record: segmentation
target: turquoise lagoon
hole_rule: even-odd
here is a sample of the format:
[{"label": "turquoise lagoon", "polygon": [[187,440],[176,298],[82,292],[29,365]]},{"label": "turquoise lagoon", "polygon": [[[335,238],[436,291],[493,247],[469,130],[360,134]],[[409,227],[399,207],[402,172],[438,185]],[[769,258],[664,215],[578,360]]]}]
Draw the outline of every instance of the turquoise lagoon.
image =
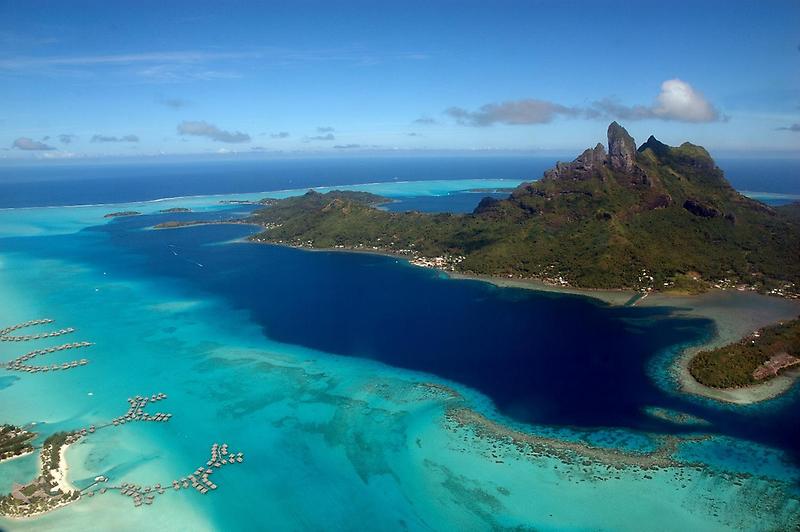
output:
[{"label": "turquoise lagoon", "polygon": [[[508,528],[544,530],[653,530],[788,529],[796,524],[800,505],[798,458],[791,448],[797,434],[760,425],[757,432],[739,426],[762,419],[790,424],[797,397],[782,399],[783,406],[750,408],[742,412],[664,390],[665,384],[644,382],[619,391],[619,382],[580,394],[558,370],[545,330],[558,337],[566,359],[593,361],[597,368],[624,361],[646,376],[648,360],[705,338],[714,331],[711,322],[674,317],[669,309],[613,309],[584,298],[496,288],[479,282],[457,281],[386,257],[301,251],[236,242],[247,229],[215,226],[157,232],[147,230],[148,217],[108,221],[104,213],[132,209],[151,215],[170,207],[190,207],[202,216],[220,210],[219,200],[289,196],[304,191],[196,197],[121,205],[0,210],[0,325],[46,316],[78,330],[68,340],[89,340],[96,344],[82,353],[91,363],[69,371],[34,375],[9,373],[0,376],[1,421],[34,426],[41,436],[111,420],[125,412],[129,395],[165,392],[169,397],[156,409],[174,414],[170,423],[136,423],[102,430],[68,448],[69,480],[78,487],[87,486],[96,475],[108,475],[113,483],[168,484],[206,461],[211,443],[226,442],[246,459],[213,475],[219,489],[204,496],[192,490],[168,491],[149,507],[135,508],[129,499],[113,493],[87,498],[34,520],[0,522],[8,530],[158,529],[163,530],[486,530]],[[358,185],[350,186],[400,199],[514,185],[497,179]],[[542,370],[543,365],[519,366],[521,358],[503,358],[492,345],[548,362],[537,393],[508,375]],[[37,472],[35,456],[0,464],[0,488],[27,481]],[[691,413],[711,424],[690,427],[653,418],[644,411],[650,406]],[[592,316],[594,323],[576,321],[574,336],[587,335],[585,350],[571,354],[570,331],[556,327],[570,312]],[[603,333],[636,347],[619,361],[596,344]],[[653,470],[636,466],[669,441],[676,451]],[[451,413],[476,412],[485,423],[461,424]],[[0,344],[3,361],[18,355],[29,346]],[[498,371],[496,388],[478,375]],[[564,387],[561,397],[547,386],[547,380]],[[593,405],[602,405],[611,412],[591,413]],[[243,209],[225,206],[225,217]]]}]

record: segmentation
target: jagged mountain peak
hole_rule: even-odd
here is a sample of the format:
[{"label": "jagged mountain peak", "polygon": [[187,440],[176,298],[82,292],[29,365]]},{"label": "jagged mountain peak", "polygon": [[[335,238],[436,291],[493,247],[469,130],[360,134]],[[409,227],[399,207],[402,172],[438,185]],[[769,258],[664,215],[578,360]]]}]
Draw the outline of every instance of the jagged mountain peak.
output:
[{"label": "jagged mountain peak", "polygon": [[639,147],[637,151],[641,153],[649,149],[656,155],[660,157],[669,153],[671,148],[666,144],[663,143],[658,140],[652,135],[650,135],[646,142]]},{"label": "jagged mountain peak", "polygon": [[630,172],[635,168],[636,160],[636,145],[632,136],[628,133],[626,129],[614,121],[609,125],[607,133],[608,140],[609,164],[612,169],[621,171]]}]

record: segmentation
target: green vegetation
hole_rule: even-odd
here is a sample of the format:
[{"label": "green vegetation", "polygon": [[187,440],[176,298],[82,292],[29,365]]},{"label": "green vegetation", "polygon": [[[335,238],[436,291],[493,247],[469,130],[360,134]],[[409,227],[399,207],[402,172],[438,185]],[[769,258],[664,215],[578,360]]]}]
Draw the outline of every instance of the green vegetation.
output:
[{"label": "green vegetation", "polygon": [[324,248],[340,246],[357,248],[377,246],[385,250],[398,250],[411,247],[429,253],[436,253],[448,245],[439,240],[449,237],[456,226],[447,220],[459,218],[451,215],[429,215],[417,213],[393,213],[373,208],[377,205],[391,201],[386,198],[365,192],[333,191],[323,194],[312,190],[302,196],[277,201],[273,206],[256,212],[250,220],[270,228],[268,232],[257,235],[254,239]]},{"label": "green vegetation", "polygon": [[274,201],[272,205],[255,213],[250,220],[266,227],[253,240],[319,248],[371,249],[423,258],[440,257],[447,267],[465,273],[531,278],[589,288],[671,289],[694,293],[711,286],[730,287],[743,284],[759,291],[791,296],[797,294],[800,275],[800,208],[772,208],[738,194],[730,185],[705,149],[688,143],[673,148],[651,138],[637,150],[631,137],[617,123],[609,127],[609,155],[601,145],[586,151],[572,163],[559,163],[537,182],[522,184],[505,200],[485,198],[473,213],[465,215],[387,212],[373,207],[386,199],[362,192],[309,192],[304,196]]},{"label": "green vegetation", "polygon": [[[218,223],[222,223],[224,222],[210,222],[201,220],[183,221],[176,221],[172,220],[157,224],[152,228],[157,229],[171,229],[183,227],[187,227],[199,225],[205,225]],[[223,223],[235,223],[230,221],[229,221]]]},{"label": "green vegetation", "polygon": [[79,490],[62,491],[51,471],[59,468],[60,458],[60,451],[63,446],[77,441],[80,437],[79,433],[69,432],[58,432],[46,438],[42,445],[41,454],[41,472],[35,479],[24,485],[15,485],[11,494],[0,497],[0,515],[11,517],[27,517],[48,511],[79,499],[81,494]]},{"label": "green vegetation", "polygon": [[[800,357],[800,318],[790,322],[766,328],[737,342],[717,349],[699,352],[690,363],[689,370],[693,377],[702,384],[718,388],[729,388],[750,385],[773,376],[784,367],[788,367],[794,357]],[[760,367],[765,375],[760,379],[755,378]],[[769,363],[771,359],[773,371],[763,371],[770,368]]]},{"label": "green vegetation", "polygon": [[57,432],[47,438],[43,443],[43,450],[50,450],[47,456],[42,455],[45,460],[45,469],[48,470],[56,469],[59,467],[60,457],[60,450],[62,446],[68,443],[70,439],[74,437],[73,433],[67,432]]},{"label": "green vegetation", "polygon": [[109,213],[104,216],[104,218],[113,218],[118,217],[135,216],[140,215],[143,213],[136,211],[121,211],[119,212],[115,212]]},{"label": "green vegetation", "polygon": [[683,274],[676,274],[672,279],[667,289],[671,292],[682,294],[696,295],[707,291],[709,287],[709,283],[702,280],[699,273],[695,272],[690,272]]},{"label": "green vegetation", "polygon": [[790,220],[794,223],[800,225],[800,202],[795,202],[790,204],[776,207],[775,210],[779,212],[782,216]]},{"label": "green vegetation", "polygon": [[37,436],[33,433],[12,425],[5,424],[0,427],[0,460],[9,458],[33,451],[32,440]]}]

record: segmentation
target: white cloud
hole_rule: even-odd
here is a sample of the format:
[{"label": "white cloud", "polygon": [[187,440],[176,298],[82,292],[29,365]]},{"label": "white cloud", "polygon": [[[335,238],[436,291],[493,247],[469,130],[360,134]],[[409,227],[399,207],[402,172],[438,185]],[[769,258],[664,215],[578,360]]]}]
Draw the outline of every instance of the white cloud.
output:
[{"label": "white cloud", "polygon": [[[0,60],[0,71],[25,71],[32,74],[57,73],[66,74],[65,69],[124,68],[133,67],[133,73],[152,82],[166,82],[226,79],[241,77],[238,72],[208,68],[210,64],[230,66],[237,64],[257,62],[260,68],[265,65],[284,66],[302,63],[337,62],[359,65],[379,64],[385,61],[417,61],[427,59],[429,54],[412,52],[405,53],[381,54],[355,47],[343,48],[297,49],[269,46],[235,51],[184,50],[132,53],[63,56],[30,56],[5,54]],[[0,45],[4,42],[0,31]]]},{"label": "white cloud", "polygon": [[96,134],[91,138],[91,142],[95,143],[118,142],[139,142],[139,137],[135,135],[131,134],[125,135],[121,137],[112,136]]},{"label": "white cloud", "polygon": [[600,116],[628,120],[658,119],[697,123],[704,122],[712,122],[724,119],[718,110],[698,91],[685,81],[676,78],[664,81],[661,85],[661,90],[651,106],[641,105],[628,106],[609,98],[604,99],[594,103],[593,107],[600,112]]},{"label": "white cloud", "polygon": [[[661,90],[651,105],[625,105],[611,98],[605,98],[595,102],[588,106],[569,106],[541,99],[531,98],[486,104],[473,111],[458,107],[447,108],[444,112],[460,124],[479,127],[497,124],[518,125],[545,124],[559,117],[593,119],[607,119],[636,120],[655,119],[697,123],[726,120],[701,92],[697,91],[688,83],[677,78],[664,81],[661,85]],[[414,123],[432,123],[433,119],[419,119]]]},{"label": "white cloud", "polygon": [[523,99],[519,100],[485,104],[475,111],[471,111],[458,107],[450,108],[444,111],[460,124],[474,126],[488,126],[498,123],[513,125],[520,125],[539,124],[551,122],[558,115],[571,116],[578,116],[586,113],[586,110],[537,99]]},{"label": "white cloud", "polygon": [[174,109],[180,109],[189,105],[189,103],[187,100],[180,98],[166,98],[160,97],[156,99],[156,102],[167,107]]},{"label": "white cloud", "polygon": [[209,81],[231,79],[237,79],[241,77],[240,73],[233,71],[223,71],[206,68],[204,64],[199,66],[192,64],[161,64],[147,67],[136,71],[136,75],[148,82],[159,83],[178,83],[194,81]]},{"label": "white cloud", "polygon": [[676,78],[662,82],[661,91],[657,97],[653,109],[654,116],[667,120],[673,120],[689,122],[712,122],[720,119],[720,115],[716,108],[705,98],[703,94],[695,90],[690,84]]},{"label": "white cloud", "polygon": [[121,65],[140,63],[187,63],[196,64],[208,61],[258,57],[258,53],[246,52],[225,53],[198,51],[177,51],[173,52],[163,52],[105,55],[46,57],[19,57],[0,60],[0,69],[18,69],[39,67],[62,66]]},{"label": "white cloud", "polygon": [[234,132],[223,130],[214,125],[204,121],[184,121],[178,125],[177,129],[179,134],[184,135],[203,136],[219,142],[236,143],[249,142],[251,138],[249,134],[237,131]]},{"label": "white cloud", "polygon": [[12,147],[15,148],[26,151],[38,151],[55,150],[55,148],[44,143],[25,137],[18,138],[12,143]]},{"label": "white cloud", "polygon": [[316,136],[306,137],[306,142],[311,141],[334,141],[335,139],[335,135],[331,133],[326,133],[328,134]]},{"label": "white cloud", "polygon": [[71,159],[81,157],[83,156],[74,152],[60,151],[49,151],[42,154],[41,153],[41,157],[45,159]]}]

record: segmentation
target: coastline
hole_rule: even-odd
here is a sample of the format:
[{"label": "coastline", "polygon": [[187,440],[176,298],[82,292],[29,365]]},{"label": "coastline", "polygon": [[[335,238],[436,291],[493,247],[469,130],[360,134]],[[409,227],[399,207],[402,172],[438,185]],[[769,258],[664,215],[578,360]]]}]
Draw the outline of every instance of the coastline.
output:
[{"label": "coastline", "polygon": [[535,279],[516,279],[485,275],[468,274],[413,264],[409,256],[380,249],[314,248],[282,243],[255,240],[247,238],[241,241],[252,243],[285,246],[307,251],[361,253],[380,255],[408,261],[413,266],[437,270],[453,280],[472,280],[484,282],[497,286],[573,295],[592,298],[613,306],[659,306],[675,308],[676,313],[714,320],[717,332],[707,341],[684,350],[672,364],[672,371],[681,392],[739,405],[747,405],[772,399],[791,389],[800,375],[800,368],[786,371],[762,383],[747,387],[731,389],[718,389],[706,386],[695,380],[688,370],[689,362],[698,351],[719,347],[739,340],[754,330],[785,320],[793,319],[800,315],[800,301],[755,293],[732,290],[712,289],[702,294],[690,295],[655,292],[642,293],[634,290],[616,289],[590,289],[556,285]]},{"label": "coastline", "polygon": [[655,294],[641,302],[641,306],[672,306],[680,314],[711,319],[715,322],[716,328],[714,335],[705,342],[686,348],[672,364],[672,371],[681,392],[739,405],[747,405],[772,399],[790,390],[800,375],[797,369],[786,371],[762,383],[740,388],[719,389],[703,385],[694,379],[688,369],[691,359],[700,351],[719,347],[738,341],[753,331],[778,322],[796,318],[800,313],[800,301],[748,292],[714,290],[703,294],[687,296]]},{"label": "coastline", "polygon": [[[275,242],[255,240],[245,237],[236,242],[287,247],[310,252],[329,252],[377,255],[406,261],[412,266],[436,271],[445,275],[451,280],[468,280],[485,282],[500,287],[521,288],[536,291],[575,295],[597,299],[611,305],[622,306],[641,293],[633,290],[617,289],[592,289],[553,285],[537,279],[514,279],[488,275],[468,274],[420,265],[412,263],[413,257],[408,255],[380,249],[362,248],[358,249],[350,248],[318,248],[294,245],[284,242]],[[251,225],[263,228],[259,223],[241,224],[242,225]],[[161,229],[173,229],[173,227],[162,227]],[[637,303],[646,297],[636,300]]]},{"label": "coastline", "polygon": [[[68,479],[69,468],[66,457],[66,452],[71,443],[65,443],[59,447],[59,464],[57,469],[47,470],[44,457],[40,452],[40,467],[39,478],[48,476],[56,483],[54,487],[58,488],[61,493],[57,502],[51,506],[46,507],[35,511],[30,511],[22,515],[9,514],[3,513],[1,518],[13,521],[24,521],[31,520],[54,511],[71,503],[80,498],[80,490],[70,483]],[[75,499],[71,499],[63,496],[78,493]]]},{"label": "coastline", "polygon": [[[800,313],[800,301],[755,293],[730,290],[712,289],[702,294],[690,295],[656,292],[641,293],[633,290],[617,289],[591,289],[554,285],[535,279],[515,279],[484,275],[467,274],[440,270],[453,280],[475,280],[489,283],[499,287],[508,287],[594,298],[612,306],[672,307],[679,314],[710,319],[716,324],[716,333],[707,341],[687,348],[672,362],[671,369],[681,392],[737,405],[747,405],[773,399],[790,390],[800,377],[800,367],[788,370],[762,383],[740,388],[718,389],[704,385],[694,379],[688,368],[691,359],[700,351],[723,346],[738,341],[753,331],[782,321],[796,318]],[[408,259],[400,255],[365,250],[365,252]],[[334,249],[333,251],[351,251]]]},{"label": "coastline", "polygon": [[3,464],[14,460],[20,458],[27,456],[34,453],[36,449],[30,449],[32,450],[19,454],[0,460],[0,464]]},{"label": "coastline", "polygon": [[[691,295],[657,292],[642,293],[633,290],[615,289],[591,289],[554,285],[535,279],[517,279],[443,271],[450,279],[483,281],[499,287],[510,287],[539,291],[582,296],[596,299],[613,306],[673,307],[676,313],[713,320],[716,326],[716,332],[708,341],[687,348],[673,361],[671,369],[681,392],[737,405],[748,405],[775,398],[790,390],[800,377],[800,367],[785,371],[765,382],[742,388],[718,389],[704,385],[694,379],[688,368],[691,359],[700,351],[723,346],[738,341],[755,330],[781,321],[793,319],[800,315],[800,301],[755,293],[730,290],[713,289],[701,294]],[[397,257],[393,254],[374,251],[374,253]]]},{"label": "coastline", "polygon": [[703,349],[693,348],[685,351],[674,364],[673,369],[677,374],[678,381],[683,392],[706,397],[719,401],[739,405],[748,405],[765,401],[776,398],[789,391],[800,377],[800,370],[796,369],[785,371],[765,382],[740,388],[719,389],[706,386],[695,380],[687,368],[694,354]]},{"label": "coastline", "polygon": [[[428,417],[423,416],[429,414],[438,416],[434,418],[438,424],[440,418],[438,410],[433,408],[428,409],[427,404],[424,402],[422,408],[414,405],[396,407],[408,411],[420,416],[411,420],[413,423],[405,424],[406,414],[384,415],[382,409],[394,405],[387,400],[381,400],[380,396],[372,404],[376,406],[363,407],[360,403],[344,398],[346,394],[355,395],[352,391],[357,383],[357,389],[363,399],[366,396],[372,400],[373,390],[386,390],[386,397],[398,401],[406,399],[390,387],[380,388],[384,382],[399,380],[396,373],[388,373],[385,375],[375,370],[361,372],[367,374],[373,373],[382,378],[373,382],[357,380],[357,377],[351,377],[349,373],[337,373],[337,366],[346,370],[345,363],[338,358],[324,357],[327,364],[318,366],[306,361],[312,357],[317,357],[316,353],[302,356],[288,353],[276,349],[275,352],[279,354],[271,355],[273,348],[272,344],[250,343],[247,338],[241,340],[241,345],[257,347],[270,353],[270,356],[286,356],[307,372],[305,376],[297,370],[280,372],[273,369],[262,368],[264,356],[253,353],[252,361],[248,361],[246,355],[236,350],[229,352],[227,347],[225,352],[229,357],[230,369],[226,368],[225,373],[211,373],[213,366],[217,362],[210,359],[208,364],[199,367],[208,372],[206,378],[210,380],[213,378],[218,384],[212,386],[212,391],[235,389],[235,384],[242,375],[250,375],[254,382],[258,382],[258,387],[252,387],[254,393],[240,397],[225,398],[225,408],[221,404],[218,418],[211,418],[206,423],[201,415],[191,418],[186,423],[177,427],[209,427],[208,431],[232,432],[240,429],[246,423],[252,427],[275,427],[276,434],[292,430],[292,422],[283,421],[281,416],[284,415],[281,407],[261,407],[258,402],[262,397],[267,386],[273,387],[268,394],[275,390],[276,397],[292,397],[301,396],[312,405],[313,410],[297,412],[302,419],[313,420],[316,412],[342,412],[341,431],[351,431],[349,427],[358,424],[357,426],[367,427],[365,430],[371,430],[377,426],[386,434],[394,435],[385,439],[368,439],[366,442],[371,447],[367,451],[371,451],[373,448],[391,449],[395,444],[401,449],[396,462],[390,463],[398,469],[409,461],[405,453],[417,453],[413,456],[418,458],[412,464],[415,469],[427,475],[427,478],[431,478],[431,485],[446,482],[448,477],[431,471],[418,464],[426,464],[423,460],[437,460],[444,456],[452,461],[445,463],[454,473],[474,467],[476,480],[466,479],[463,484],[468,489],[481,490],[473,492],[480,496],[484,491],[492,494],[495,485],[506,487],[514,493],[519,494],[519,499],[530,498],[530,500],[537,500],[536,492],[550,491],[553,497],[564,497],[565,504],[578,504],[571,500],[575,489],[590,485],[588,481],[579,485],[560,480],[568,475],[579,474],[580,462],[576,459],[571,460],[572,465],[567,467],[558,464],[558,473],[554,469],[552,473],[541,473],[541,478],[530,473],[529,467],[542,467],[534,470],[534,472],[544,471],[545,468],[556,461],[535,456],[528,460],[536,466],[528,466],[528,462],[524,462],[521,453],[509,454],[509,458],[500,458],[506,460],[506,465],[496,463],[489,457],[477,455],[478,452],[470,449],[469,454],[466,451],[450,450],[460,444],[460,438],[447,436],[446,439],[438,428],[439,425],[429,425]],[[212,501],[208,498],[203,499],[194,495],[184,498],[183,496],[170,496],[151,508],[143,507],[137,510],[130,507],[130,504],[119,504],[116,499],[122,499],[127,502],[129,499],[117,496],[114,491],[110,497],[87,497],[78,504],[52,512],[52,515],[44,519],[29,521],[31,527],[47,528],[50,525],[56,528],[59,524],[66,524],[67,529],[74,522],[76,527],[82,522],[108,523],[112,525],[119,522],[138,524],[150,521],[150,526],[154,526],[152,522],[166,515],[174,516],[175,519],[184,517],[184,513],[192,511],[199,516],[198,519],[217,511],[217,507],[229,507],[235,505],[237,500],[243,499],[253,490],[256,493],[250,500],[245,499],[248,505],[252,505],[255,498],[255,504],[258,504],[259,494],[257,490],[260,488],[266,490],[262,492],[265,502],[270,498],[268,489],[272,488],[257,484],[245,484],[245,489],[232,491],[229,498],[225,498],[228,490],[227,484],[222,491],[213,496],[219,498]],[[80,478],[92,478],[88,472],[97,467],[99,471],[118,471],[112,468],[119,468],[131,463],[139,453],[152,453],[161,452],[162,442],[170,442],[168,433],[167,438],[157,438],[146,434],[150,439],[134,440],[133,426],[124,427],[124,439],[120,438],[118,441],[123,441],[132,446],[130,449],[120,449],[119,451],[107,452],[109,458],[104,462],[92,462],[88,460],[81,460],[80,457],[103,457],[101,445],[104,444],[108,449],[115,449],[109,446],[116,444],[116,439],[109,439],[107,444],[102,437],[97,446],[97,451],[92,451],[94,440],[90,438],[91,445],[74,447],[71,452],[65,454],[69,459],[70,473],[82,485]],[[623,501],[628,493],[640,490],[645,501],[639,501],[638,498],[633,499],[635,505],[642,504],[659,498],[651,495],[654,492],[660,495],[668,491],[661,486],[668,486],[675,497],[681,496],[683,499],[675,499],[677,501],[673,503],[673,499],[663,496],[664,506],[670,508],[673,506],[680,509],[679,505],[690,497],[701,498],[705,493],[738,493],[737,487],[730,486],[729,480],[724,482],[715,477],[718,491],[703,491],[698,488],[693,491],[686,490],[690,495],[685,495],[677,490],[679,483],[665,484],[659,476],[654,479],[643,479],[642,474],[632,466],[630,470],[641,479],[634,483],[623,476],[623,481],[615,481],[612,476],[605,484],[599,484],[588,491],[594,491],[595,498],[602,499],[609,496],[619,497]],[[195,357],[182,354],[194,352],[210,357],[204,351],[197,349],[200,341],[213,341],[220,342],[220,349],[225,346],[234,346],[234,349],[238,349],[240,344],[234,343],[227,337],[219,334],[218,329],[212,329],[212,326],[220,329],[230,328],[237,331],[248,331],[242,324],[245,321],[237,314],[226,312],[224,314],[233,318],[229,324],[220,320],[209,324],[204,319],[207,315],[213,316],[214,314],[221,316],[222,312],[191,314],[184,311],[156,316],[159,320],[170,319],[170,325],[176,325],[180,330],[190,319],[198,324],[198,329],[191,328],[186,333],[187,337],[193,334],[198,336],[198,345],[189,343],[185,349],[175,353],[183,357],[188,363],[176,366],[164,366],[173,371],[174,374],[179,374],[182,368],[193,368]],[[120,351],[118,358],[121,361],[117,366],[102,368],[102,373],[110,376],[108,382],[95,381],[90,388],[80,390],[63,390],[63,395],[71,400],[65,411],[68,416],[75,407],[89,404],[87,399],[81,403],[77,402],[86,395],[83,392],[92,389],[96,395],[94,401],[99,404],[113,394],[126,377],[114,378],[111,369],[125,366],[127,354],[135,351]],[[286,452],[286,456],[277,458],[275,461],[266,461],[264,457],[271,456],[269,449],[273,445],[263,445],[266,450],[259,458],[260,462],[254,460],[255,465],[253,473],[265,478],[262,472],[271,470],[282,476],[285,471],[288,475],[299,469],[298,464],[303,464],[299,461],[292,461],[296,459],[291,454],[291,449]],[[331,395],[329,400],[327,395],[324,400],[328,402],[313,403],[312,393],[326,393],[312,391],[329,387],[323,377],[310,377],[309,374],[319,375],[329,374],[332,377],[345,376],[341,380],[349,387],[345,389],[343,385],[339,390],[326,392]],[[288,432],[287,439],[270,440],[271,433],[266,434],[262,441],[279,442],[303,441],[315,441],[323,439],[313,432]],[[354,437],[351,440],[348,434],[342,444],[334,447],[334,451],[341,456],[345,451],[351,453],[349,456],[358,451],[358,446],[363,441]],[[192,383],[196,377],[190,376],[188,381],[169,382],[165,384],[175,388],[175,397],[180,400],[180,395],[185,390],[191,391],[197,388]],[[235,408],[246,401],[251,401],[256,410],[256,414],[249,413],[241,419],[232,418],[231,412],[236,412]],[[177,296],[164,290],[158,293],[168,297],[167,301],[184,301],[195,294],[178,294]],[[129,312],[141,313],[141,307],[136,300],[119,302]],[[146,361],[141,372],[153,375],[152,382],[158,382],[158,379],[167,372],[164,369],[162,374],[160,371],[148,371],[150,367]],[[173,456],[182,456],[182,449],[177,446],[167,454],[167,448],[164,447],[164,461],[170,460]],[[151,305],[162,300],[156,298],[152,293],[142,291],[141,298]],[[151,471],[157,471],[162,466],[162,462],[153,461],[145,464],[151,469],[143,470],[143,473],[151,475]],[[396,426],[399,437],[395,437],[395,429],[391,425],[383,425],[380,420],[403,420],[403,424]],[[278,515],[273,517],[277,523],[281,516],[272,506],[265,506],[264,515]],[[107,314],[123,322],[128,319],[127,315],[107,311],[105,306],[101,308]],[[277,500],[274,506],[294,504],[294,500],[281,499],[279,494],[273,500]],[[431,499],[445,498],[448,492],[433,493],[420,499]],[[519,479],[520,483],[529,483],[527,491],[523,491],[517,484],[512,484],[510,479]],[[154,355],[143,359],[149,358],[155,361],[152,367],[164,359],[160,356],[154,356],[161,352],[154,349]],[[135,331],[150,330],[146,327],[151,321],[137,323]],[[411,477],[410,481],[404,478],[404,486],[409,486],[409,492],[420,484],[412,484],[411,481],[416,477]],[[119,338],[118,343],[123,346],[133,343],[124,335]],[[198,333],[199,327],[208,327],[211,330],[207,337]],[[419,436],[423,438],[422,444],[424,448],[419,448],[414,444],[414,437]],[[296,485],[287,487],[283,482],[279,484],[284,491],[296,491]],[[102,300],[115,300],[119,298],[118,295],[104,295]],[[96,270],[90,271],[86,279],[97,279]],[[359,492],[347,492],[342,497],[357,497]],[[417,276],[435,276],[437,273],[417,272]],[[516,511],[517,502],[506,503],[509,509]],[[224,523],[228,515],[220,514],[217,523]],[[106,325],[107,322],[100,321],[95,327],[99,329],[105,325],[107,329],[112,329]],[[15,529],[26,523],[8,524],[8,528]],[[208,526],[212,528],[216,515],[208,518]],[[353,470],[348,462],[342,472],[349,473]],[[362,410],[370,413],[362,418],[355,418]],[[383,476],[372,477],[372,482],[380,482]],[[721,505],[728,500],[720,498],[721,503],[714,499],[713,503]],[[78,324],[88,322],[88,318],[77,319]],[[662,474],[672,474],[673,471],[683,471],[683,470],[671,469]],[[295,388],[289,388],[284,382],[294,383]],[[783,502],[783,499],[775,495],[772,500]],[[405,268],[406,264],[395,265],[396,269]],[[485,439],[492,444],[500,439]],[[456,499],[456,504],[462,504],[463,498]],[[187,398],[195,397],[193,393],[186,393]],[[131,472],[127,476],[138,476],[138,473]],[[566,452],[570,452],[569,458],[574,458],[570,448]],[[84,288],[83,284],[75,282],[79,288]],[[43,304],[50,300],[35,300]],[[601,457],[604,460],[608,456],[604,452]],[[270,413],[261,417],[261,411]],[[536,507],[531,511],[535,513],[540,510]],[[370,454],[367,457],[372,462],[374,460]],[[300,470],[302,474],[296,475],[302,477],[306,473]],[[73,395],[77,404],[72,403]],[[406,452],[405,446],[412,448]],[[423,494],[426,492],[421,488],[418,488]],[[313,496],[305,495],[313,501]],[[386,259],[378,262],[391,262]],[[155,285],[155,288],[161,288],[162,285]],[[41,419],[39,415],[32,419]],[[240,509],[234,506],[234,512]],[[25,283],[17,286],[26,287]],[[476,464],[481,465],[481,469],[477,468]],[[209,303],[207,306],[215,310]],[[227,383],[233,383],[234,388]],[[241,429],[243,434],[247,429]],[[541,445],[549,443],[546,440]],[[316,447],[311,450],[316,453]],[[473,452],[478,458],[473,458]],[[466,461],[466,455],[471,461]],[[357,482],[363,482],[356,477]],[[558,485],[552,479],[557,479]],[[484,483],[483,478],[489,479]],[[82,282],[83,277],[77,279]],[[183,337],[176,337],[182,341]],[[597,464],[598,469],[603,466]],[[309,520],[313,524],[318,522]],[[138,288],[139,285],[130,285]],[[185,511],[182,505],[187,506]],[[684,469],[690,473],[689,468]],[[173,344],[169,344],[168,350]],[[175,432],[183,432],[183,429]],[[454,484],[457,488],[460,484]],[[663,492],[655,489],[663,489]],[[692,510],[699,513],[700,510]],[[337,392],[338,396],[332,395]],[[305,449],[300,450],[307,453]],[[574,454],[579,457],[576,451]],[[652,472],[645,472],[652,475]],[[304,396],[299,394],[309,394]],[[82,467],[81,462],[85,462]],[[470,444],[473,447],[478,446]]]},{"label": "coastline", "polygon": [[707,341],[687,348],[672,362],[671,370],[681,392],[737,405],[749,405],[775,398],[790,390],[800,377],[800,368],[790,369],[762,383],[740,388],[719,389],[700,384],[689,372],[689,363],[698,352],[723,346],[737,341],[756,330],[779,322],[796,318],[800,313],[800,301],[748,292],[714,289],[702,294],[690,295],[650,292],[638,299],[631,301],[639,292],[628,290],[597,290],[554,285],[533,279],[512,279],[447,272],[448,278],[483,281],[502,287],[510,287],[583,296],[597,299],[613,306],[626,305],[652,307],[674,307],[676,314],[712,319],[716,326],[715,334]]},{"label": "coastline", "polygon": [[543,292],[549,292],[575,295],[597,299],[614,306],[622,306],[641,293],[633,290],[617,289],[593,289],[577,288],[569,286],[561,286],[547,283],[541,280],[533,279],[525,279],[505,278],[497,276],[469,274],[454,272],[445,272],[449,278],[459,280],[474,280],[486,282],[499,287],[519,288]]},{"label": "coastline", "polygon": [[253,222],[230,220],[223,220],[221,221],[203,221],[179,223],[180,224],[169,226],[164,226],[160,224],[149,227],[148,230],[153,230],[157,231],[179,229],[193,227],[213,225],[242,225],[259,227],[263,226]]},{"label": "coastline", "polygon": [[62,492],[66,493],[77,490],[68,480],[69,467],[66,458],[66,454],[67,448],[72,444],[63,444],[59,451],[59,467],[55,470],[51,470],[51,475],[56,482],[58,487]]},{"label": "coastline", "polygon": [[[698,352],[723,346],[738,341],[755,330],[781,321],[793,319],[800,315],[800,301],[753,293],[714,289],[703,294],[693,295],[683,295],[664,293],[651,293],[635,301],[633,305],[649,307],[663,306],[676,308],[676,313],[713,320],[716,326],[716,332],[708,341],[687,348],[673,361],[671,369],[681,392],[732,404],[747,405],[775,398],[790,390],[800,376],[800,369],[796,368],[786,371],[762,383],[740,388],[718,389],[701,384],[689,373],[689,363]],[[487,281],[495,285],[578,295],[595,298],[614,306],[625,305],[637,292],[620,290],[595,290],[549,285],[540,281],[509,280],[457,274],[450,276],[457,279],[474,279]]]}]

